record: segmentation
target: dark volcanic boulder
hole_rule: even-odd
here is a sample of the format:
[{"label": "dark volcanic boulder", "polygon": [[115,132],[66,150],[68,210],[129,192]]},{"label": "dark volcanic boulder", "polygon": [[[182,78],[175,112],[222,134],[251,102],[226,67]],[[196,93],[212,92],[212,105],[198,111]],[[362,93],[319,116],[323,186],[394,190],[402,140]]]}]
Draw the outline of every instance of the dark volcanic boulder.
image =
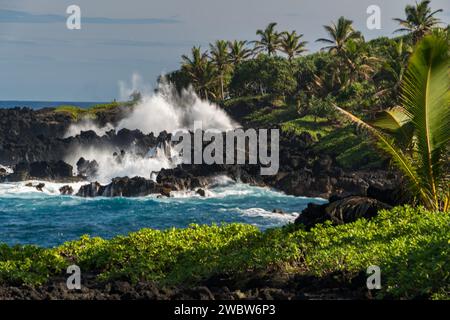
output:
[{"label": "dark volcanic boulder", "polygon": [[129,178],[129,177],[114,178],[111,183],[105,186],[103,186],[96,181],[81,187],[76,196],[87,197],[96,197],[100,196],[107,197],[137,197],[146,196],[152,194],[160,194],[166,189],[170,192],[171,188],[165,188],[151,180],[140,177]]},{"label": "dark volcanic boulder", "polygon": [[92,183],[82,186],[79,190],[76,195],[81,197],[85,197],[85,198],[102,196],[105,187],[101,186],[98,182],[92,182]]},{"label": "dark volcanic boulder", "polygon": [[379,210],[392,208],[391,206],[377,200],[365,197],[359,197],[349,197],[331,202],[323,205],[319,205],[310,203],[307,208],[303,210],[300,216],[296,219],[295,223],[305,225],[308,229],[319,223],[323,223],[326,221],[332,221],[334,225],[338,225],[353,222],[361,218],[365,218],[369,219],[375,216]]},{"label": "dark volcanic boulder", "polygon": [[43,178],[52,177],[52,171],[48,162],[44,161],[39,161],[41,162],[35,162],[30,164],[30,170],[29,172],[30,176],[38,178]]},{"label": "dark volcanic boulder", "polygon": [[159,189],[157,185],[154,181],[139,177],[130,178],[126,177],[122,178],[117,178],[113,179],[111,183],[105,187],[105,189],[102,195],[108,197],[135,197],[146,196],[150,194],[159,193]]},{"label": "dark volcanic boulder", "polygon": [[175,191],[184,190],[190,190],[201,187],[205,187],[208,183],[206,178],[200,174],[201,175],[197,176],[195,171],[195,167],[191,165],[181,165],[173,169],[162,169],[159,173],[157,177],[157,182],[160,184],[170,188]]},{"label": "dark volcanic boulder", "polygon": [[80,158],[76,164],[77,165],[77,169],[78,175],[80,175],[84,177],[93,177],[96,175],[99,168],[98,162],[94,160],[92,161],[86,160],[82,157],[83,158]]},{"label": "dark volcanic boulder", "polygon": [[378,200],[388,204],[394,206],[414,201],[412,199],[408,199],[407,194],[401,190],[400,186],[384,186],[380,184],[371,184],[367,190],[367,196]]},{"label": "dark volcanic boulder", "polygon": [[75,192],[74,191],[72,187],[68,185],[64,186],[59,189],[61,195],[71,195]]},{"label": "dark volcanic boulder", "polygon": [[206,195],[206,193],[204,189],[199,189],[195,192],[202,197],[205,197]]},{"label": "dark volcanic boulder", "polygon": [[337,224],[342,224],[351,222],[355,221],[360,218],[371,218],[375,216],[380,210],[393,208],[389,205],[374,199],[363,197],[349,197],[330,203],[329,205],[325,210],[330,217],[333,222]]},{"label": "dark volcanic boulder", "polygon": [[5,180],[13,182],[16,181],[24,181],[29,179],[30,175],[30,164],[26,162],[21,162],[14,166],[14,173],[10,175],[4,176]]},{"label": "dark volcanic boulder", "polygon": [[29,172],[31,177],[50,179],[54,179],[69,178],[73,177],[73,167],[63,161],[51,162],[39,161],[41,162],[35,162],[30,164],[30,170]]}]

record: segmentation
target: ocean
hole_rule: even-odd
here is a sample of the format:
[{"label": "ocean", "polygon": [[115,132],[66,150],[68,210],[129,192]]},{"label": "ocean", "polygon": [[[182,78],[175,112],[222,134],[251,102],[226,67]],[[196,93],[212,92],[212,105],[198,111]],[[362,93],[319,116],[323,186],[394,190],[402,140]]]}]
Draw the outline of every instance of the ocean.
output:
[{"label": "ocean", "polygon": [[63,105],[68,105],[77,106],[81,108],[87,108],[97,104],[106,103],[104,102],[81,102],[59,101],[14,101],[0,101],[0,108],[8,108],[23,107],[27,107],[35,110],[45,108],[54,108]]},{"label": "ocean", "polygon": [[[298,215],[310,202],[325,204],[326,200],[315,198],[293,197],[268,189],[233,183],[225,183],[208,190],[207,197],[203,198],[193,193],[178,193],[172,198],[159,198],[152,196],[140,198],[100,198],[88,199],[71,196],[60,196],[58,190],[62,185],[47,182],[43,193],[25,186],[26,182],[20,183],[0,184],[0,243],[15,244],[32,244],[47,247],[57,246],[66,241],[74,240],[85,234],[107,238],[126,234],[144,228],[165,229],[174,227],[184,228],[192,224],[246,223],[254,225],[263,230],[294,222]],[[286,214],[272,213],[274,209],[282,210]]]},{"label": "ocean", "polygon": [[[59,190],[62,184],[46,182],[42,192],[26,186],[27,182],[0,184],[0,243],[15,244],[32,244],[45,247],[57,246],[67,241],[78,239],[81,235],[99,236],[107,239],[120,235],[124,235],[143,228],[165,229],[174,227],[183,229],[191,224],[245,223],[254,225],[263,230],[284,225],[295,221],[299,214],[310,202],[324,203],[325,200],[289,196],[273,190],[235,183],[224,177],[216,177],[217,181],[207,191],[207,197],[201,197],[194,192],[173,194],[174,197],[161,199],[153,196],[132,199],[128,198],[103,198],[87,199],[74,196],[61,196]],[[138,129],[146,133],[154,131],[158,128],[172,130],[175,124],[193,116],[197,119],[216,119],[217,125],[232,126],[232,122],[225,113],[215,106],[200,100],[193,93],[191,98],[193,114],[186,115],[186,108],[180,108],[172,104],[173,99],[166,100],[157,94],[146,102],[136,114],[132,114],[126,119],[126,127],[131,130]],[[150,173],[175,166],[174,158],[165,154],[165,147],[159,153],[151,149],[146,157],[137,157],[131,152],[124,157],[120,163],[115,160],[111,150],[99,150],[91,148],[71,152],[64,160],[74,166],[81,156],[87,159],[96,159],[100,166],[95,179],[103,184],[108,184],[113,177],[134,176],[149,177]],[[48,102],[2,101],[0,107],[25,106],[36,109],[64,104],[72,104],[87,108],[95,102]],[[76,193],[85,182],[72,187]],[[282,210],[285,214],[273,213],[273,209]],[[153,116],[156,114],[164,115],[164,118]]]}]

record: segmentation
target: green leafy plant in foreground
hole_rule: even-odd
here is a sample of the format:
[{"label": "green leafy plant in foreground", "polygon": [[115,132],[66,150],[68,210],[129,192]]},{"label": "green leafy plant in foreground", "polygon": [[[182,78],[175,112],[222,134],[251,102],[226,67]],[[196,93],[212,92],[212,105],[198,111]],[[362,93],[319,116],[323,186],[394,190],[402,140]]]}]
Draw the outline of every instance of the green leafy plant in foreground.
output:
[{"label": "green leafy plant in foreground", "polygon": [[[384,112],[383,117],[372,126],[342,108],[335,106],[340,112],[368,131],[377,139],[380,147],[390,155],[397,166],[409,180],[411,189],[423,205],[432,210],[441,209],[445,211],[449,210],[450,202],[448,143],[450,139],[450,77],[449,72],[450,62],[447,39],[440,35],[434,34],[425,37],[416,47],[412,56],[401,87],[403,105]],[[375,126],[385,130],[384,132],[379,130]]]},{"label": "green leafy plant in foreground", "polygon": [[17,284],[40,284],[55,276],[64,275],[65,269],[72,264],[80,265],[83,274],[97,276],[99,281],[123,280],[135,283],[142,280],[155,281],[162,285],[193,285],[218,274],[226,274],[236,277],[273,270],[321,278],[337,272],[345,275],[349,279],[363,272],[371,265],[379,265],[382,273],[382,289],[377,296],[398,298],[429,297],[444,298],[449,297],[450,287],[450,265],[447,260],[450,255],[450,214],[405,206],[382,212],[372,220],[362,219],[350,224],[335,226],[330,224],[318,225],[309,232],[293,225],[261,232],[255,226],[238,224],[203,226],[194,225],[185,229],[171,229],[163,231],[146,229],[109,240],[85,236],[76,241],[68,242],[56,248],[46,249],[33,246],[14,246],[0,245],[0,283]]}]

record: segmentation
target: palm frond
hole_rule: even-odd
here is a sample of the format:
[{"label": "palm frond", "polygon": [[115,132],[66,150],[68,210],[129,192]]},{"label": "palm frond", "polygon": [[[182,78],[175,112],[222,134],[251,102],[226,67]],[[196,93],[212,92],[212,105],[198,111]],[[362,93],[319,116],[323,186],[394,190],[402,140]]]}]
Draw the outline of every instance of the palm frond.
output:
[{"label": "palm frond", "polygon": [[426,37],[420,42],[411,58],[404,78],[402,100],[406,112],[412,120],[416,132],[418,153],[421,163],[421,175],[433,196],[437,208],[438,205],[438,181],[443,174],[441,161],[450,138],[450,87],[448,47],[446,40],[436,36],[432,35]]}]

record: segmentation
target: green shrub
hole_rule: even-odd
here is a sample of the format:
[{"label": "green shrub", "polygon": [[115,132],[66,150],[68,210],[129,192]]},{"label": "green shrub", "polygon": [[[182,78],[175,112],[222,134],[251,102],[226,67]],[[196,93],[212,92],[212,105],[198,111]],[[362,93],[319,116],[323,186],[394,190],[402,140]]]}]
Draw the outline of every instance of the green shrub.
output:
[{"label": "green shrub", "polygon": [[298,237],[305,261],[305,267],[317,276],[321,276],[333,272],[357,273],[365,270],[369,265],[377,265],[381,268],[383,290],[379,293],[379,297],[388,296],[399,298],[430,297],[434,294],[449,295],[450,285],[450,266],[449,262],[450,252],[450,213],[430,212],[420,208],[416,209],[407,207],[397,207],[390,211],[382,211],[377,217],[370,221],[362,219],[350,224],[334,227],[330,225],[318,226],[307,233],[300,231]]},{"label": "green shrub", "polygon": [[4,244],[0,244],[0,282],[5,282],[13,284],[39,284],[45,282],[49,276],[60,273],[65,265],[65,260],[60,256],[51,250],[41,248],[34,246],[18,246],[10,247]]},{"label": "green shrub", "polygon": [[195,284],[216,274],[244,275],[250,272],[263,271],[273,268],[280,268],[284,271],[321,277],[338,272],[350,278],[366,271],[369,266],[376,265],[381,267],[382,290],[377,293],[378,297],[409,298],[420,297],[444,299],[449,297],[450,283],[449,245],[450,237],[450,213],[430,212],[423,209],[406,206],[382,212],[371,220],[361,219],[353,223],[334,227],[329,223],[317,226],[310,231],[291,225],[262,232],[252,225],[235,224],[206,226],[193,225],[185,229],[171,229],[163,231],[145,229],[109,240],[84,236],[80,240],[68,242],[56,248],[44,249],[33,246],[14,246],[0,245],[0,281],[10,283],[39,284],[58,274],[69,265],[74,263],[80,266],[82,271],[97,275],[100,281],[119,279],[135,282],[141,280],[152,280],[164,284]]}]

